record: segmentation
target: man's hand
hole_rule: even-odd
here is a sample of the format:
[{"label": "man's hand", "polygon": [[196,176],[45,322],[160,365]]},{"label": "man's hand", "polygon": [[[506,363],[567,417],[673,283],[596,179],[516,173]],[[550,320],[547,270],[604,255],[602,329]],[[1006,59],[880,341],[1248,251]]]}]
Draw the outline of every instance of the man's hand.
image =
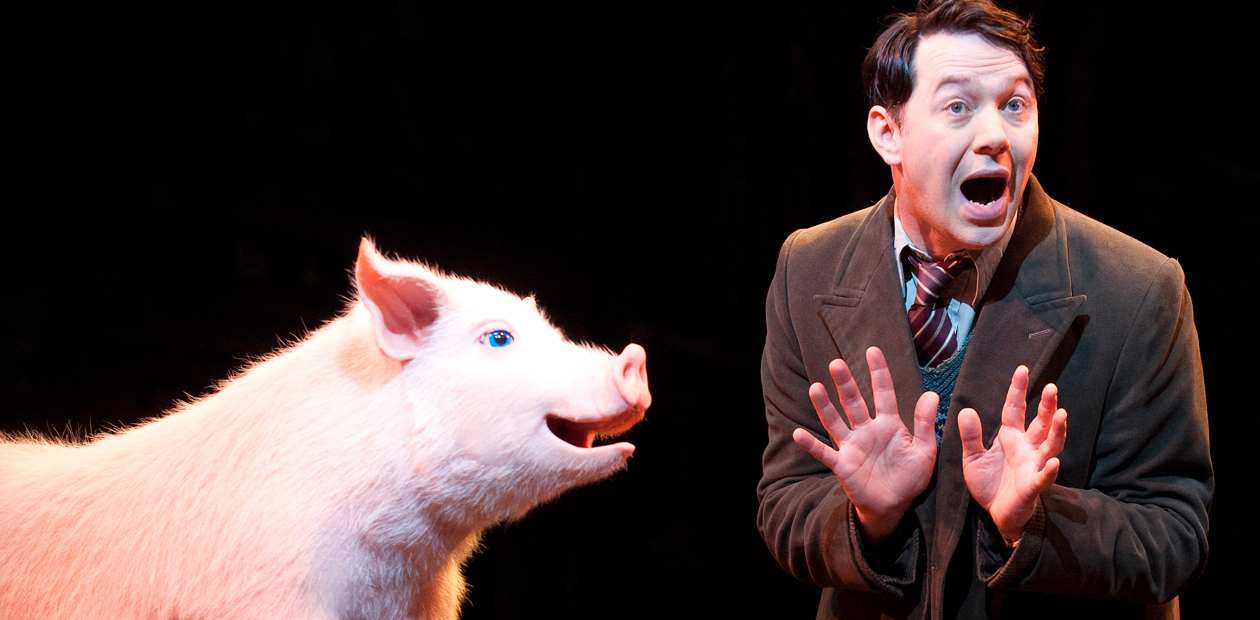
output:
[{"label": "man's hand", "polygon": [[796,443],[833,471],[856,509],[864,539],[876,547],[894,532],[913,501],[929,484],[936,457],[934,423],[939,398],[934,392],[926,392],[919,400],[915,409],[914,436],[910,434],[899,417],[892,378],[882,353],[877,347],[866,350],[876,414],[873,420],[846,363],[839,359],[832,361],[829,370],[840,396],[842,407],[852,426],[846,426],[821,383],[810,385],[809,396],[836,449],[831,448],[803,429],[796,429],[792,436]]},{"label": "man's hand", "polygon": [[1002,413],[1002,424],[991,447],[984,450],[981,423],[977,412],[969,407],[959,413],[958,420],[963,450],[963,473],[969,491],[980,506],[989,512],[1003,538],[1009,541],[1018,541],[1034,511],[1038,495],[1050,487],[1056,479],[1059,467],[1058,455],[1064,447],[1067,412],[1057,408],[1057,387],[1049,383],[1043,391],[1035,418],[1024,431],[1025,403],[1028,381],[1028,368],[1020,365],[1014,373]]}]

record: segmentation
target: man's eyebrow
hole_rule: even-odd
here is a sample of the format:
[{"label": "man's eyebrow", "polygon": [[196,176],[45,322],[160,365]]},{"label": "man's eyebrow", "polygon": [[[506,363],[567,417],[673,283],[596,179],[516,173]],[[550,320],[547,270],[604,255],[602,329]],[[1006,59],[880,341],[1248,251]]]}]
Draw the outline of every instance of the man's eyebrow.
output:
[{"label": "man's eyebrow", "polygon": [[[939,89],[943,87],[951,85],[974,86],[978,84],[979,80],[973,73],[950,73],[945,75],[935,83],[935,89]],[[1030,88],[1034,87],[1031,77],[1025,72],[1016,81],[1024,84]]]},{"label": "man's eyebrow", "polygon": [[975,75],[959,73],[957,74],[947,74],[937,81],[936,86],[938,88],[949,85],[963,85],[968,86],[975,85],[978,81]]}]

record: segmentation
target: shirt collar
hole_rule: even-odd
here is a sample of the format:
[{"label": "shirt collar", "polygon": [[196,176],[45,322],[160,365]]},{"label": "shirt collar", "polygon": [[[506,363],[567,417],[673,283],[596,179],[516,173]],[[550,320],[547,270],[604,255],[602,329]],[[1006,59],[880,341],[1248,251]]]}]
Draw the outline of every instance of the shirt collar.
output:
[{"label": "shirt collar", "polygon": [[[1019,215],[1018,211],[1000,240],[994,246],[981,250],[963,250],[975,264],[976,285],[972,293],[970,305],[974,308],[987,290],[998,265],[1011,238]],[[923,256],[930,256],[910,240],[906,232],[894,205],[894,255],[901,282],[906,282],[906,277],[903,256],[907,248]]]}]

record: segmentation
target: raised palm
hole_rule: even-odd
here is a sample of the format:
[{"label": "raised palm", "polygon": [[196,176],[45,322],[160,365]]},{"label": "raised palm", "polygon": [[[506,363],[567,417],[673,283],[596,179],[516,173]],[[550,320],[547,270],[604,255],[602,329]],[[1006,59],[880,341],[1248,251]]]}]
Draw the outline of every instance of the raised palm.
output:
[{"label": "raised palm", "polygon": [[1025,402],[1028,383],[1028,368],[1021,366],[1015,370],[1002,413],[1002,424],[991,447],[986,450],[983,445],[981,422],[976,411],[969,408],[961,411],[958,419],[963,448],[963,474],[969,491],[980,506],[989,512],[999,530],[1007,540],[1017,540],[1034,511],[1037,496],[1051,486],[1057,477],[1059,462],[1057,456],[1063,448],[1066,434],[1066,411],[1057,408],[1057,388],[1051,383],[1042,392],[1036,416],[1025,431]]},{"label": "raised palm", "polygon": [[933,427],[938,401],[937,394],[926,392],[918,402],[915,410],[914,435],[910,434],[899,416],[892,379],[882,352],[874,346],[866,350],[876,415],[872,417],[846,363],[838,358],[828,367],[839,394],[843,411],[850,423],[846,425],[821,383],[812,384],[809,391],[810,398],[835,447],[830,447],[802,428],[792,432],[795,442],[829,468],[836,476],[855,508],[867,536],[879,542],[894,530],[913,501],[929,484],[936,457],[935,433]]}]

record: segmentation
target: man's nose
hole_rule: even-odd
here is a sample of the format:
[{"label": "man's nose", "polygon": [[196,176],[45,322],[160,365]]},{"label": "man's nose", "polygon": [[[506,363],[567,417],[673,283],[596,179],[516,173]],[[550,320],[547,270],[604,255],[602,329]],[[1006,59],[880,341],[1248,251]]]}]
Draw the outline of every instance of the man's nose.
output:
[{"label": "man's nose", "polygon": [[977,119],[976,133],[974,138],[973,149],[977,154],[996,155],[1008,150],[1010,145],[1005,120],[1002,116],[1001,111],[995,108],[986,108]]}]

